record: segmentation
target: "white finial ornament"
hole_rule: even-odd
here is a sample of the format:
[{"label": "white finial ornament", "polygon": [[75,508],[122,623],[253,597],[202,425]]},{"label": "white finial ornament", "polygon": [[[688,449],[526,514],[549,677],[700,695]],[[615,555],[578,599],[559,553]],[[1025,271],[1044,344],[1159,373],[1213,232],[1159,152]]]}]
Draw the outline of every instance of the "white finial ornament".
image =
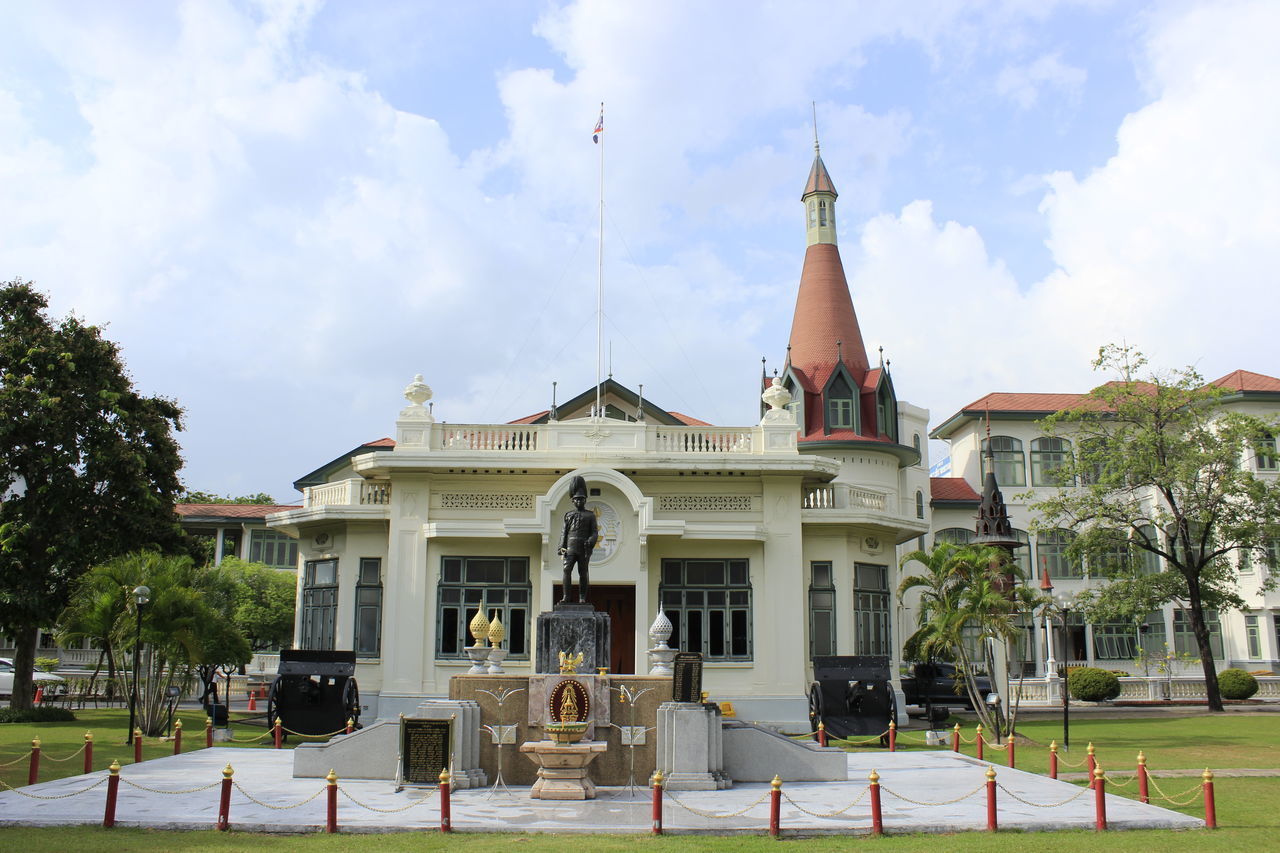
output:
[{"label": "white finial ornament", "polygon": [[400,412],[401,418],[408,418],[429,421],[435,420],[430,412],[422,405],[432,398],[433,394],[432,390],[423,380],[423,374],[417,374],[411,383],[406,386],[403,393],[405,397],[411,404]]},{"label": "white finial ornament", "polygon": [[761,398],[771,408],[765,413],[762,423],[781,423],[794,422],[794,414],[786,408],[792,401],[792,395],[782,384],[781,378],[774,376],[769,387],[762,393]]}]

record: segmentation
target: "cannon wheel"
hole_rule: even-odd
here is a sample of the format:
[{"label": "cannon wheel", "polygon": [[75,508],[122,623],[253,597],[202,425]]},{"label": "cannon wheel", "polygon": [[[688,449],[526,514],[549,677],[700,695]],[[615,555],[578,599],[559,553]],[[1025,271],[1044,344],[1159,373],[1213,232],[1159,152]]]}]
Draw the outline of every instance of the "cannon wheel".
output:
[{"label": "cannon wheel", "polygon": [[[344,687],[342,704],[347,713],[347,718],[355,721],[357,728],[361,710],[358,687],[354,678],[350,678],[346,683]],[[346,721],[344,718],[344,726]]]},{"label": "cannon wheel", "polygon": [[817,683],[813,683],[810,688],[808,698],[810,728],[814,742],[818,741],[818,724],[822,721],[824,709],[821,686]]}]

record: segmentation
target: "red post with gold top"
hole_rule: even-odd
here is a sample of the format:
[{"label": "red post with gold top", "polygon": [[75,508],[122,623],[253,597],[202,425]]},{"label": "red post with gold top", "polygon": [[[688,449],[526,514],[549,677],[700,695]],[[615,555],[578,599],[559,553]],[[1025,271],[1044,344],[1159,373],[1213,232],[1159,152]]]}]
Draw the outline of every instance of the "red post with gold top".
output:
[{"label": "red post with gold top", "polygon": [[182,723],[181,719],[176,719],[174,725],[173,754],[178,756],[181,752],[182,734]]},{"label": "red post with gold top", "polygon": [[1058,776],[1058,746],[1055,739],[1050,744],[1049,774],[1051,779],[1057,780]]},{"label": "red post with gold top", "polygon": [[84,735],[84,742],[85,742],[83,771],[86,774],[92,772],[93,756],[93,735],[91,731],[87,731]]},{"label": "red post with gold top", "polygon": [[1096,829],[1102,831],[1107,829],[1107,823],[1105,799],[1105,783],[1104,770],[1099,766],[1095,766],[1092,776],[1095,795]]},{"label": "red post with gold top", "polygon": [[880,775],[873,768],[869,776],[869,786],[871,807],[872,833],[878,836],[883,834],[883,823],[881,803],[881,795],[879,783]]},{"label": "red post with gold top", "polygon": [[1150,803],[1149,792],[1149,784],[1145,754],[1140,750],[1137,759],[1137,772],[1139,795],[1140,801],[1144,803]]},{"label": "red post with gold top", "polygon": [[771,783],[769,823],[769,833],[771,837],[778,837],[780,830],[780,808],[782,781],[776,773]]},{"label": "red post with gold top", "polygon": [[120,768],[119,762],[114,759],[109,768],[109,773],[103,823],[103,827],[108,829],[114,827],[119,784],[120,780],[119,774]]},{"label": "red post with gold top", "polygon": [[956,723],[953,729],[952,748],[954,752],[959,753],[960,749],[961,727],[959,723]]},{"label": "red post with gold top", "polygon": [[824,723],[819,721],[817,729],[818,742],[821,747],[827,747],[827,735]]},{"label": "red post with gold top", "polygon": [[997,815],[997,809],[996,772],[993,767],[988,766],[986,773],[987,815],[987,830],[994,832],[998,830]]},{"label": "red post with gold top", "polygon": [[231,791],[233,783],[232,779],[234,771],[229,762],[222,771],[223,778],[220,791],[219,810],[217,818],[216,828],[221,831],[229,829],[229,814]]},{"label": "red post with gold top", "polygon": [[1207,767],[1202,774],[1202,784],[1204,796],[1205,816],[1206,827],[1210,829],[1217,829],[1216,816],[1216,807],[1214,793],[1213,772]]},{"label": "red post with gold top", "polygon": [[440,832],[445,833],[451,832],[450,774],[446,767],[439,776],[440,788]]},{"label": "red post with gold top", "polygon": [[135,728],[133,740],[134,750],[134,763],[140,763],[142,760],[142,733],[140,728]]},{"label": "red post with gold top", "polygon": [[335,771],[331,768],[326,778],[327,784],[326,833],[334,833],[338,832],[337,815],[337,795],[338,791],[337,782],[338,778]]},{"label": "red post with gold top", "polygon": [[978,760],[984,760],[984,733],[983,726],[979,723],[976,728],[976,735],[975,739],[976,743],[976,756]]},{"label": "red post with gold top", "polygon": [[277,719],[274,724],[273,731],[274,749],[281,749],[282,747],[283,734],[281,721]]},{"label": "red post with gold top", "polygon": [[652,788],[653,790],[652,813],[652,832],[656,835],[663,835],[662,822],[662,808],[663,786],[664,778],[660,770],[654,773]]},{"label": "red post with gold top", "polygon": [[897,731],[896,722],[891,719],[888,724],[889,728],[889,752],[896,752],[896,745]]},{"label": "red post with gold top", "polygon": [[1015,767],[1015,755],[1016,751],[1015,746],[1015,736],[1011,733],[1007,738],[1006,746],[1007,752],[1008,767],[1013,768]]},{"label": "red post with gold top", "polygon": [[210,718],[206,718],[205,735],[206,748],[211,748],[213,745],[213,724],[211,716]]},{"label": "red post with gold top", "polygon": [[41,740],[37,737],[32,739],[28,777],[27,785],[32,785],[36,784],[38,777],[41,748]]},{"label": "red post with gold top", "polygon": [[1089,775],[1091,789],[1093,786],[1094,771],[1097,767],[1096,750],[1093,743],[1089,742],[1087,746],[1087,772]]}]

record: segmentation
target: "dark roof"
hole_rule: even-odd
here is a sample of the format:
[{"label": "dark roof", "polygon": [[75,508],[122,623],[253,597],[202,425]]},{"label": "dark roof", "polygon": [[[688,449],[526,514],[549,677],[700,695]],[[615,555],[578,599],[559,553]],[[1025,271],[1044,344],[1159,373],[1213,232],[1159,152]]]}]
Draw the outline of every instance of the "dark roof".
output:
[{"label": "dark roof", "polygon": [[198,519],[261,520],[269,514],[302,508],[297,505],[220,504],[200,504],[180,503],[175,506],[175,512],[184,520]]},{"label": "dark roof", "polygon": [[347,464],[353,456],[367,452],[387,452],[393,450],[395,446],[395,440],[387,437],[363,443],[300,478],[293,483],[294,488],[300,491],[309,486],[319,485],[328,481],[328,473],[336,467]]},{"label": "dark roof", "polygon": [[[695,418],[662,409],[646,397],[643,401],[643,409],[646,420],[652,423],[675,426],[680,425],[710,425]],[[611,394],[619,399],[633,401],[632,405],[640,401],[639,393],[622,385],[611,377],[601,382],[601,398],[603,399]],[[557,409],[560,413],[573,412],[581,409],[594,401],[597,387],[593,384],[587,390],[568,400],[557,404]],[[512,424],[540,424],[549,422],[549,409],[508,422]]]},{"label": "dark roof", "polygon": [[828,171],[820,156],[816,153],[801,199],[814,192],[828,192],[834,196],[838,196]]}]

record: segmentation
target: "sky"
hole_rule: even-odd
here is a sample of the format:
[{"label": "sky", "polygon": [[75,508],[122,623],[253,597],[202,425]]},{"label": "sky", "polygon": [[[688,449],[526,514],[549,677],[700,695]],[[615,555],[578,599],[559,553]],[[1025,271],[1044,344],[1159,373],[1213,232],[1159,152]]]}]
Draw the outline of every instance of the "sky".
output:
[{"label": "sky", "polygon": [[1082,391],[1107,378],[1089,367],[1101,344],[1127,342],[1165,368],[1192,366],[1211,379],[1239,368],[1280,375],[1275,339],[1280,240],[1279,4],[1272,2],[974,2],[508,1],[438,2],[266,0],[0,2],[0,280],[28,279],[49,296],[55,317],[74,311],[116,341],[140,391],[173,398],[185,409],[184,480],[191,489],[298,500],[292,481],[365,441],[393,435],[404,387],[419,372],[433,389],[436,419],[456,423],[500,423],[548,408],[554,381],[561,401],[591,387],[596,375],[596,286],[601,154],[590,133],[605,102],[603,340],[613,378],[663,407],[727,426],[756,420],[762,357],[769,372],[783,363],[805,244],[801,192],[813,156],[814,112],[823,156],[838,190],[839,239],[847,277],[873,364],[883,346],[900,399],[930,409],[932,425],[989,391]]}]

